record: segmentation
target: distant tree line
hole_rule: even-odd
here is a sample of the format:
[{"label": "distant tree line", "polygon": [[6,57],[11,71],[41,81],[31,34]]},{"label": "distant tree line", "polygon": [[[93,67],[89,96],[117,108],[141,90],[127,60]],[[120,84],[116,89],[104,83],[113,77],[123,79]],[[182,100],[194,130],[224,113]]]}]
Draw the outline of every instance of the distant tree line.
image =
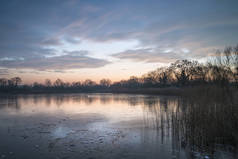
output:
[{"label": "distant tree line", "polygon": [[109,90],[122,89],[145,88],[152,88],[175,87],[181,87],[201,85],[217,85],[223,87],[230,85],[234,86],[238,89],[238,45],[234,47],[226,47],[223,51],[219,51],[205,63],[189,60],[179,60],[173,63],[166,67],[161,67],[144,75],[140,77],[132,76],[127,80],[122,80],[117,82],[113,82],[109,79],[103,79],[98,83],[92,80],[88,79],[82,82],[80,81],[69,83],[62,80],[58,79],[52,82],[49,78],[45,80],[44,84],[39,83],[35,82],[31,85],[21,85],[22,81],[20,77],[15,77],[10,79],[0,78],[0,88],[1,92],[5,91],[8,92],[20,90],[25,91],[34,90],[57,91],[61,90],[68,91],[80,91]]}]

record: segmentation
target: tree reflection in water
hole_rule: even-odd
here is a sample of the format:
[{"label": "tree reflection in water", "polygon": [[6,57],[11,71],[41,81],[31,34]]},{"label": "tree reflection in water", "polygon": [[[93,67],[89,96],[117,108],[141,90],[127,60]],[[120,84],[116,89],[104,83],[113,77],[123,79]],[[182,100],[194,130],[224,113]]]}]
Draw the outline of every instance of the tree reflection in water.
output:
[{"label": "tree reflection in water", "polygon": [[[114,94],[69,94],[47,95],[24,95],[1,97],[0,109],[9,109],[20,110],[22,106],[32,103],[36,105],[45,105],[48,107],[55,105],[60,108],[63,105],[69,104],[73,102],[76,106],[81,103],[88,106],[100,103],[102,105],[114,105],[114,103],[121,103],[129,105],[131,107],[142,107],[143,113],[144,136],[142,136],[145,141],[151,139],[157,142],[159,139],[161,143],[171,143],[172,151],[175,154],[182,149],[186,151],[188,156],[194,158],[198,154],[203,156],[208,155],[215,158],[218,152],[230,152],[235,155],[237,154],[238,132],[238,116],[237,99],[227,94],[222,94],[218,93],[213,96],[208,96],[205,92],[203,95],[197,96],[181,97],[134,95],[122,94],[118,95]],[[155,131],[157,135],[149,134],[148,128]],[[234,156],[235,159],[238,156]]]}]

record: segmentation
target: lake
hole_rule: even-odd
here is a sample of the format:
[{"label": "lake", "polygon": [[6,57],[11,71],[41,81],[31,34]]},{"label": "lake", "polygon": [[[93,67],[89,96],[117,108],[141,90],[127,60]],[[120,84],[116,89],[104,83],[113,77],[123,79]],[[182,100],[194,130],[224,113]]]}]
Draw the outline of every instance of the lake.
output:
[{"label": "lake", "polygon": [[[0,158],[13,159],[71,159],[82,158],[95,159],[100,158],[117,159],[121,158],[134,159],[152,159],[156,158],[167,159],[174,159],[178,158],[182,159],[193,158],[197,159],[206,158],[228,159],[238,158],[233,146],[227,144],[223,145],[214,140],[210,141],[206,132],[197,131],[197,126],[189,128],[189,122],[192,117],[188,114],[183,106],[192,104],[178,97],[142,95],[116,94],[47,94],[45,95],[19,95],[3,97],[0,98]],[[221,136],[224,141],[225,137]]]}]

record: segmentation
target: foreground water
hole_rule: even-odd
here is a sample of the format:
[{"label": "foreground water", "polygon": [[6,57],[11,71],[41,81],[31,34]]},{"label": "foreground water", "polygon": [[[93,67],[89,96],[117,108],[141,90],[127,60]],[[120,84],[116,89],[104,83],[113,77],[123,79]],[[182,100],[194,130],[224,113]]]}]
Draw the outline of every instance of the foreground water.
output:
[{"label": "foreground water", "polygon": [[177,125],[174,125],[175,121],[174,115],[178,116],[177,112],[179,99],[175,97],[149,96],[144,95],[90,94],[58,94],[56,95],[23,95],[3,97],[0,100],[0,158],[13,159],[67,159],[86,158],[90,159],[103,158],[115,159],[119,158],[138,159],[151,159],[155,158],[168,159],[172,159],[179,158],[183,159],[190,158],[207,158],[232,159],[237,157],[230,146],[218,146],[211,151],[196,149],[196,145],[188,144],[181,134]]}]

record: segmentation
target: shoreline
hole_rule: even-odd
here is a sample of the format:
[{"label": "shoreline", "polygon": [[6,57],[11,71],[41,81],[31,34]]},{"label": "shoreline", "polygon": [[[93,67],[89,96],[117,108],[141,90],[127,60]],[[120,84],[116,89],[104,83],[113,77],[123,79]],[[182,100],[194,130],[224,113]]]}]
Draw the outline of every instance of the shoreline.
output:
[{"label": "shoreline", "polygon": [[0,96],[17,95],[22,95],[39,94],[74,94],[95,93],[106,93],[111,94],[109,93],[116,94],[132,94],[151,95],[155,95],[174,96],[179,96],[184,91],[183,88],[176,88],[172,87],[174,88],[156,88],[138,89],[123,89],[119,90],[111,89],[93,90],[71,90],[49,90],[23,91],[19,90],[11,92],[0,92]]},{"label": "shoreline", "polygon": [[[224,88],[213,86],[196,86],[194,87],[177,87],[157,88],[139,88],[133,89],[133,88],[113,89],[106,89],[90,90],[86,90],[78,89],[80,90],[61,89],[55,90],[57,89],[41,90],[20,90],[22,89],[12,91],[4,92],[0,92],[0,96],[17,95],[41,94],[71,94],[96,93],[102,93],[123,94],[135,94],[150,95],[154,95],[175,96],[188,96],[201,94],[208,93],[216,93],[224,89]],[[238,94],[238,92],[236,88],[230,87],[228,89],[235,94]]]}]

